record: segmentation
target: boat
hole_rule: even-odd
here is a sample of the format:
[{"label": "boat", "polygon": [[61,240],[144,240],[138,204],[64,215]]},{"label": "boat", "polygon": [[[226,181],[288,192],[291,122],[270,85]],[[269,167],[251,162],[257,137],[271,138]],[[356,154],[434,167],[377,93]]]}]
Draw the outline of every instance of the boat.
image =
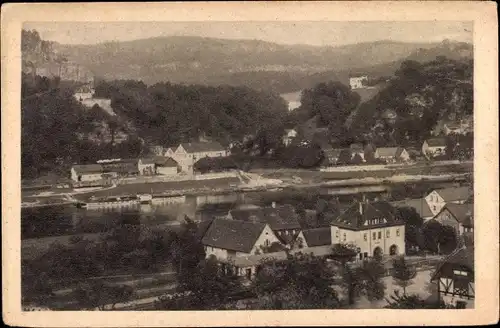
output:
[{"label": "boat", "polygon": [[151,204],[152,202],[152,198],[153,198],[151,194],[138,194],[137,197],[139,199],[139,203],[142,204]]}]

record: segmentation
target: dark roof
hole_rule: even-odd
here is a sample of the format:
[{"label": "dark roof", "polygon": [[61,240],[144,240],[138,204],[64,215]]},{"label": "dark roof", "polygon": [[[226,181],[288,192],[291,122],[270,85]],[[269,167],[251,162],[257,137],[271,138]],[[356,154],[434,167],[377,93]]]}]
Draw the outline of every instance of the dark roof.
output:
[{"label": "dark roof", "polygon": [[223,151],[225,150],[220,143],[216,142],[195,142],[191,143],[182,143],[181,146],[189,153],[203,152],[218,151]]},{"label": "dark roof", "polygon": [[[460,248],[455,250],[438,265],[435,271],[432,275],[431,281],[437,279],[441,276],[445,276],[450,277],[453,269],[467,269],[469,272],[474,273],[474,247],[467,247],[465,248]],[[474,281],[474,274],[472,274],[472,281]]]},{"label": "dark roof", "polygon": [[457,201],[466,200],[470,197],[471,193],[471,192],[468,186],[464,186],[462,187],[457,187],[445,188],[436,190],[437,193],[443,198],[445,202]]},{"label": "dark roof", "polygon": [[231,217],[235,220],[258,222],[264,222],[270,225],[272,230],[295,229],[300,229],[301,227],[298,220],[298,216],[295,211],[292,205],[287,204],[283,205],[279,205],[275,207],[271,207],[248,209],[238,209],[230,211]]},{"label": "dark roof", "polygon": [[[370,229],[378,227],[404,225],[404,222],[400,221],[396,218],[394,207],[389,203],[380,201],[371,203],[357,202],[352,205],[335,219],[332,221],[331,225],[337,226],[345,229],[358,230]],[[385,221],[373,224],[368,221],[374,219],[385,219]]]},{"label": "dark roof", "polygon": [[198,225],[197,234],[197,239],[201,241],[205,235],[207,231],[211,225],[214,219],[215,218],[211,218],[206,220],[201,221]]},{"label": "dark roof", "polygon": [[457,219],[457,221],[468,226],[471,226],[472,221],[470,220],[473,215],[473,204],[458,204],[448,203],[450,204],[446,204],[440,212],[447,210]]},{"label": "dark roof", "polygon": [[431,139],[427,139],[426,141],[429,147],[444,147],[446,146],[446,142],[444,138],[429,138]]},{"label": "dark roof", "polygon": [[391,204],[397,207],[411,207],[415,209],[420,216],[420,217],[424,218],[429,217],[433,217],[434,215],[430,209],[430,208],[427,202],[422,198],[418,199],[410,199],[399,201],[392,202]]},{"label": "dark roof", "polygon": [[169,167],[177,167],[178,165],[177,161],[170,157],[157,156],[152,159],[154,163],[158,166]]},{"label": "dark roof", "polygon": [[360,143],[355,143],[351,144],[349,148],[350,148],[351,151],[356,152],[364,152],[364,148],[362,144]]},{"label": "dark roof", "polygon": [[194,168],[198,170],[209,169],[234,169],[238,168],[238,166],[236,162],[235,162],[233,158],[228,157],[224,156],[226,157],[204,157],[200,159],[194,163]]},{"label": "dark roof", "polygon": [[99,164],[85,164],[83,165],[73,165],[73,168],[77,174],[94,173],[102,173],[103,171],[103,166]]},{"label": "dark roof", "polygon": [[331,245],[331,228],[329,227],[320,227],[322,228],[318,228],[303,230],[302,232],[303,234],[308,247],[311,247],[327,245]]},{"label": "dark roof", "polygon": [[219,219],[218,218],[213,220],[202,239],[202,244],[205,245],[223,249],[236,251],[240,252],[249,253],[259,237],[266,225],[265,223],[255,222],[247,222],[235,220]]}]

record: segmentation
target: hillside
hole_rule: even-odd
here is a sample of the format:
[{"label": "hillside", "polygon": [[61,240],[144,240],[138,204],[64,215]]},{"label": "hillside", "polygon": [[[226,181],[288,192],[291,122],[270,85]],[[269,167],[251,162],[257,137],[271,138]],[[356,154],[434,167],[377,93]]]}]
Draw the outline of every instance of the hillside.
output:
[{"label": "hillside", "polygon": [[86,67],[96,75],[108,80],[121,79],[141,80],[147,84],[162,82],[215,85],[241,85],[283,93],[310,87],[317,83],[334,79],[345,83],[351,73],[375,73],[379,75],[390,75],[399,67],[398,62],[410,56],[418,56],[432,54],[434,48],[439,48],[440,43],[407,43],[387,41],[381,41],[334,47],[325,47],[302,45],[284,45],[256,40],[229,40],[208,38],[172,36],[174,37],[161,37],[124,42],[105,43],[93,45],[68,45],[54,44],[54,49],[70,61],[78,63]]}]

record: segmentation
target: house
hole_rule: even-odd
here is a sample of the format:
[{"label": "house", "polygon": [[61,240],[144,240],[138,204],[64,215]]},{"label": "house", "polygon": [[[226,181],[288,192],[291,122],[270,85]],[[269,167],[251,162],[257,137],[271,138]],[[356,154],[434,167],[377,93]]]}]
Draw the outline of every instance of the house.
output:
[{"label": "house", "polygon": [[156,170],[156,174],[160,175],[169,176],[173,176],[178,174],[179,170],[178,164],[173,158],[169,157],[164,157],[158,158],[158,156],[155,160]]},{"label": "house", "polygon": [[228,214],[228,219],[249,222],[259,222],[268,224],[277,237],[286,245],[291,245],[300,231],[301,227],[298,215],[290,204],[280,205],[273,203],[272,207],[239,209],[231,210]]},{"label": "house", "polygon": [[443,260],[437,267],[431,278],[431,282],[437,282],[437,293],[438,299],[462,309],[467,308],[474,308],[475,288],[474,251],[474,247],[464,247],[456,250]]},{"label": "house", "polygon": [[331,236],[332,244],[345,244],[352,243],[358,247],[358,255],[360,260],[374,256],[387,254],[391,256],[405,253],[405,223],[397,218],[394,207],[388,203],[383,201],[369,203],[365,201],[360,201],[353,204],[346,210],[331,222]]},{"label": "house", "polygon": [[220,172],[225,172],[239,169],[238,165],[233,158],[227,157],[206,157],[202,158],[196,162],[193,166],[193,172],[196,174],[200,174]]},{"label": "house", "polygon": [[408,199],[400,201],[391,202],[392,205],[396,207],[409,207],[414,208],[423,220],[424,222],[428,221],[433,218],[435,214],[432,212],[427,202],[424,198],[421,198],[417,199]]},{"label": "house", "polygon": [[338,162],[341,154],[342,153],[342,149],[335,149],[331,147],[323,147],[322,149],[324,156],[324,160],[323,165],[326,166],[330,166],[337,165]]},{"label": "house", "polygon": [[157,156],[163,156],[165,152],[165,150],[163,146],[159,145],[154,145],[149,148],[151,153],[152,153]]},{"label": "house", "polygon": [[170,156],[167,151],[166,155],[171,157],[178,162],[180,166],[182,171],[188,172],[192,173],[193,169],[193,165],[200,159],[206,157],[221,157],[228,156],[229,152],[217,142],[194,142],[192,143],[183,143],[178,146],[174,152]]},{"label": "house", "polygon": [[440,223],[440,224],[452,227],[455,231],[457,236],[461,235],[465,232],[473,232],[473,204],[461,204],[447,203],[441,210],[433,219]]},{"label": "house", "polygon": [[84,165],[73,165],[71,169],[71,179],[76,182],[80,182],[95,181],[103,179],[103,175],[104,171],[103,166],[99,164],[88,164]]},{"label": "house", "polygon": [[234,220],[216,218],[212,221],[202,239],[202,243],[204,247],[207,258],[213,255],[219,260],[226,260],[251,255],[257,255],[265,253],[265,249],[275,243],[280,243],[280,241],[271,229],[269,225],[265,223]]},{"label": "house", "polygon": [[381,147],[376,149],[374,156],[377,159],[383,160],[387,163],[406,162],[410,161],[410,156],[408,152],[404,148],[400,147]]},{"label": "house", "polygon": [[365,163],[365,147],[360,143],[352,143],[349,148],[351,155],[351,160],[352,160],[356,157],[360,157],[363,163],[364,161]]},{"label": "house", "polygon": [[358,77],[350,77],[349,82],[351,89],[359,89],[364,87],[364,81],[365,83],[368,79],[368,77],[366,76],[360,76]]},{"label": "house", "polygon": [[445,155],[446,151],[446,140],[443,138],[432,138],[425,140],[422,146],[422,152],[428,159],[439,156]]},{"label": "house", "polygon": [[299,248],[303,248],[314,247],[319,246],[332,245],[331,232],[331,227],[318,227],[320,228],[305,229],[300,232],[296,238],[296,242]]},{"label": "house", "polygon": [[297,131],[294,129],[285,129],[285,133],[282,139],[283,144],[286,146],[290,145],[294,139],[295,138],[297,137]]},{"label": "house", "polygon": [[445,205],[450,203],[461,204],[465,203],[470,197],[473,193],[468,186],[463,186],[459,187],[454,187],[432,190],[425,198],[426,202],[428,203],[429,207],[434,215],[438,214]]},{"label": "house", "polygon": [[142,158],[138,160],[138,170],[140,175],[147,175],[151,176],[156,174],[156,168],[155,170],[156,162],[154,158]]},{"label": "house", "polygon": [[117,176],[126,177],[135,176],[139,175],[138,159],[110,159],[108,160],[101,160],[97,162],[102,165],[104,172],[115,172]]},{"label": "house", "polygon": [[74,97],[77,101],[82,102],[88,99],[92,99],[95,93],[95,91],[92,85],[90,84],[85,84],[77,89],[76,91],[75,89]]}]

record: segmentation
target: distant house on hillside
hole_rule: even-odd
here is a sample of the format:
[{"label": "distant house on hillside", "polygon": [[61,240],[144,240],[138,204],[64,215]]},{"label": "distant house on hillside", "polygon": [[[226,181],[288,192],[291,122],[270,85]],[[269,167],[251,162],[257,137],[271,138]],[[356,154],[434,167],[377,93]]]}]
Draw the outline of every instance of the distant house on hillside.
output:
[{"label": "distant house on hillside", "polygon": [[425,140],[422,146],[422,152],[426,157],[430,159],[431,158],[444,155],[446,152],[446,140],[443,138],[431,138],[426,140]]},{"label": "distant house on hillside", "polygon": [[376,149],[375,154],[375,158],[378,159],[385,161],[386,163],[407,162],[411,159],[408,153],[404,148],[400,147],[381,147]]},{"label": "distant house on hillside", "polygon": [[292,142],[297,136],[297,131],[294,129],[285,129],[285,133],[283,137],[282,136],[282,141],[285,146],[289,146]]},{"label": "distant house on hillside", "polygon": [[76,91],[75,89],[74,97],[77,101],[82,102],[88,99],[92,99],[95,93],[95,90],[91,84],[85,84],[77,89]]},{"label": "distant house on hillside", "polygon": [[338,162],[342,151],[342,149],[335,149],[330,146],[326,147],[323,147],[322,150],[324,154],[324,159],[323,166],[327,166],[325,167],[337,165]]},{"label": "distant house on hillside", "polygon": [[362,88],[364,87],[364,83],[368,80],[368,76],[359,76],[357,77],[352,77],[349,79],[349,83],[352,90]]}]

